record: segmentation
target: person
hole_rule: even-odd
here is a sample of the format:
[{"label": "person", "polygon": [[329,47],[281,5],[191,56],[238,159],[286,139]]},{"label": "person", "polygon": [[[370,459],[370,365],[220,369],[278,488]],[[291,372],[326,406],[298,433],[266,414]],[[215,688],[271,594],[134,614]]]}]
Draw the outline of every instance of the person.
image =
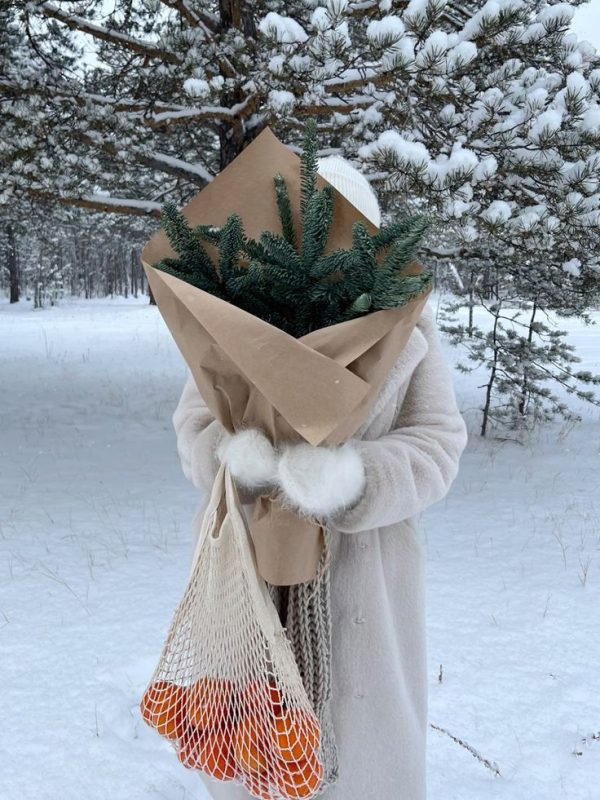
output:
[{"label": "person", "polygon": [[[221,460],[227,463],[246,509],[259,494],[276,485],[300,512],[326,517],[331,534],[332,716],[339,757],[339,780],[323,792],[326,800],[424,800],[426,792],[427,685],[425,615],[425,551],[418,532],[419,514],[446,495],[458,472],[460,457],[467,443],[467,427],[457,406],[451,373],[442,353],[433,311],[428,301],[404,348],[388,376],[364,423],[350,441],[338,447],[294,443],[275,449],[261,431],[252,428],[231,434],[210,414],[190,375],[173,416],[178,450],[185,475],[206,495],[193,521],[197,537],[205,504]],[[367,179],[344,158],[333,156],[319,160],[318,172],[376,225],[380,223],[380,208]],[[206,787],[215,800],[248,800],[249,795],[242,786],[206,779]]]}]

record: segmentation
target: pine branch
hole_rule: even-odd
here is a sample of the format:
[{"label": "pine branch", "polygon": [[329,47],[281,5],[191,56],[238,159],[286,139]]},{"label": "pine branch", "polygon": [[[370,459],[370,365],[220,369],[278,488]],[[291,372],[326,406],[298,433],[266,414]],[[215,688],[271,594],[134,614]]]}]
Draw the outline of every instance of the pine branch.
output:
[{"label": "pine branch", "polygon": [[178,54],[120,33],[116,31],[111,31],[94,24],[82,17],[70,14],[48,2],[44,2],[39,7],[42,13],[46,16],[60,21],[72,30],[76,30],[101,40],[151,59],[157,59],[165,63],[182,64],[182,58]]},{"label": "pine branch", "polygon": [[289,197],[287,190],[287,186],[283,177],[281,174],[277,174],[274,179],[278,206],[282,227],[283,234],[286,240],[291,245],[295,247],[296,241],[292,214]]},{"label": "pine branch", "polygon": [[302,263],[294,247],[278,234],[274,234],[270,232],[264,232],[261,236],[260,243],[262,247],[263,259],[266,263],[271,263],[297,275],[301,274]]},{"label": "pine branch", "polygon": [[321,191],[312,193],[306,205],[306,210],[303,217],[302,234],[302,261],[306,270],[310,271],[310,266],[322,253],[326,244],[333,216],[334,193],[331,186],[326,186]]},{"label": "pine branch", "polygon": [[220,239],[218,247],[219,251],[219,271],[222,281],[226,284],[236,277],[239,270],[238,260],[244,238],[244,233],[242,225],[242,221],[239,215],[232,214],[227,220],[221,231]]},{"label": "pine branch", "polygon": [[374,246],[378,250],[388,246],[394,241],[405,236],[411,231],[413,217],[408,217],[394,222],[378,231],[373,237]]},{"label": "pine branch", "polygon": [[[197,282],[212,288],[222,290],[219,286],[219,277],[207,252],[203,246],[197,233],[191,229],[183,214],[179,212],[174,203],[168,202],[163,205],[162,212],[163,227],[174,249],[180,254],[183,270],[187,274],[193,274]],[[169,268],[173,269],[175,265],[171,263]]]},{"label": "pine branch", "polygon": [[[432,274],[426,270],[414,275],[405,274],[431,221],[423,215],[402,219],[372,235],[361,220],[353,224],[351,248],[325,252],[333,215],[335,195],[331,185],[316,189],[317,143],[316,128],[312,120],[306,128],[300,167],[301,187],[300,244],[296,243],[295,228],[287,187],[281,174],[274,177],[274,184],[282,234],[264,230],[258,241],[245,235],[241,218],[235,214],[230,215],[224,226],[199,225],[192,229],[183,215],[171,204],[165,204],[163,212],[164,228],[173,247],[180,255],[180,260],[168,259],[156,265],[206,291],[211,292],[297,337],[316,329],[361,316],[377,310],[401,307],[431,286]],[[219,262],[214,266],[201,241],[217,246]]]},{"label": "pine branch", "polygon": [[307,212],[309,203],[313,195],[315,188],[317,169],[317,156],[318,142],[316,121],[311,117],[306,123],[300,171],[301,179],[301,213],[303,217]]},{"label": "pine branch", "polygon": [[103,195],[90,195],[78,197],[61,195],[40,188],[28,187],[24,191],[25,195],[34,200],[48,201],[62,205],[86,209],[103,213],[118,213],[123,215],[160,218],[161,214],[161,204],[151,201],[143,201],[135,199],[107,197]]},{"label": "pine branch", "polygon": [[309,268],[310,276],[315,280],[322,280],[335,273],[342,273],[347,276],[356,260],[354,251],[350,250],[337,249],[321,256]]},{"label": "pine branch", "polygon": [[193,229],[196,236],[217,246],[219,245],[222,233],[222,229],[217,226],[201,224],[197,226]]}]

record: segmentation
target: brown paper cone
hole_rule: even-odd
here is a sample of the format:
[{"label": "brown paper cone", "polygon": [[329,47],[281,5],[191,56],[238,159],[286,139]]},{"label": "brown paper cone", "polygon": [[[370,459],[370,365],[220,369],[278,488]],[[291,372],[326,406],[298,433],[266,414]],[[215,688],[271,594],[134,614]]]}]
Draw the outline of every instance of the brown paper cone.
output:
[{"label": "brown paper cone", "polygon": [[[153,237],[142,253],[143,264],[157,305],[194,377],[197,387],[210,410],[231,433],[243,427],[260,427],[275,445],[283,441],[306,441],[313,445],[340,444],[352,436],[363,422],[388,373],[407,341],[426,301],[426,292],[402,308],[380,311],[309,333],[299,339],[238,308],[151,266],[173,253],[162,230]],[[191,224],[223,224],[231,213],[240,213],[248,235],[258,237],[263,230],[281,231],[272,178],[279,171],[286,179],[292,205],[299,219],[299,159],[266,130],[182,210]],[[309,580],[316,574],[324,537],[320,523],[304,519],[281,505],[276,493],[258,498],[250,525],[260,575],[275,585],[289,585]],[[343,196],[336,193],[334,217],[327,248],[350,247],[352,223],[361,218],[370,230],[375,230]],[[412,273],[423,269],[415,262]]]}]

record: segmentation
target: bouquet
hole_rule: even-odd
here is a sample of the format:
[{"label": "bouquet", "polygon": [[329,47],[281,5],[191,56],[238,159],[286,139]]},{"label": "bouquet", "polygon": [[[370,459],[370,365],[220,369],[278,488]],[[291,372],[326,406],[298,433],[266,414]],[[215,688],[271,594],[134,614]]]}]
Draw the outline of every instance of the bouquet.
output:
[{"label": "bouquet", "polygon": [[[231,433],[248,426],[263,429],[274,445],[289,441],[336,445],[348,440],[359,428],[416,324],[431,287],[431,276],[414,258],[429,220],[412,216],[378,230],[317,173],[317,124],[308,122],[301,160],[266,129],[243,152],[180,212],[168,203],[164,209],[164,228],[145,246],[142,259],[156,302],[192,373],[206,405]],[[157,667],[142,701],[143,718],[174,743],[182,763],[219,779],[241,782],[253,796],[268,798],[313,797],[336,780],[337,758],[329,705],[331,687],[327,524],[295,513],[274,490],[257,498],[250,520],[246,518],[228,471],[222,466],[212,489],[186,593],[176,612]]]}]

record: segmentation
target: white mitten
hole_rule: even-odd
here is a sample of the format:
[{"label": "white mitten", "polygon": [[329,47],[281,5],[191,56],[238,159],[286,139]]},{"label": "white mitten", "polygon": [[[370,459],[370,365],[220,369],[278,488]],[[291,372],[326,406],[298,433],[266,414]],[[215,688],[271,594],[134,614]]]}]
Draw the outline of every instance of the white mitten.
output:
[{"label": "white mitten", "polygon": [[275,482],[277,470],[277,452],[267,437],[261,430],[253,428],[247,428],[232,434],[225,430],[217,446],[216,450],[219,460],[227,465],[233,477],[242,485],[253,488]]},{"label": "white mitten", "polygon": [[314,446],[304,443],[284,445],[278,462],[277,481],[286,498],[303,513],[316,517],[325,517],[350,506],[360,497],[365,485],[365,470],[360,454],[350,441],[341,446]]}]

